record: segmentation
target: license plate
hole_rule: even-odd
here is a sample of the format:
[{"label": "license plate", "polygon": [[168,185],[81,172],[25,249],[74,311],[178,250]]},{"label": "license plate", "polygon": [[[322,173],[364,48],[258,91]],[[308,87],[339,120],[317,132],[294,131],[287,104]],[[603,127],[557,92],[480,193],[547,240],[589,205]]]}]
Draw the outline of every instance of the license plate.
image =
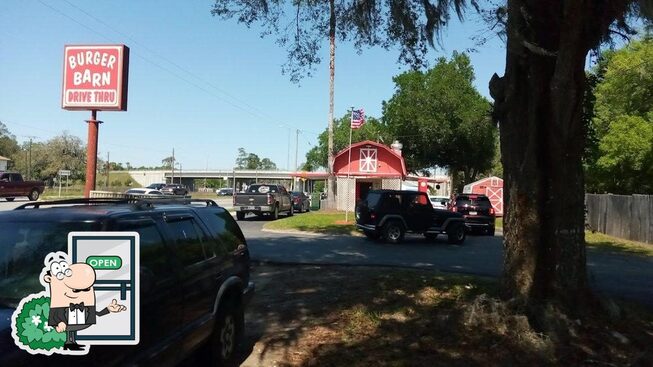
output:
[{"label": "license plate", "polygon": [[470,211],[469,214],[472,215],[477,215],[477,212],[475,211]]},{"label": "license plate", "polygon": [[246,207],[241,207],[241,211],[244,210],[256,210],[256,207],[252,206],[248,206]]}]

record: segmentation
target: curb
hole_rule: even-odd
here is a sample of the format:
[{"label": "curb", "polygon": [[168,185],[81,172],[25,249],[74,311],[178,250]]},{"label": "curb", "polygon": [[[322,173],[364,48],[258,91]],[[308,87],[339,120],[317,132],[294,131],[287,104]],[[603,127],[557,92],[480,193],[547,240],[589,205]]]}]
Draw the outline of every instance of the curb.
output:
[{"label": "curb", "polygon": [[316,232],[309,231],[291,230],[279,230],[262,228],[260,232],[266,232],[279,234],[296,235],[303,235],[315,237],[337,237],[341,236],[362,237],[357,234],[332,234]]}]

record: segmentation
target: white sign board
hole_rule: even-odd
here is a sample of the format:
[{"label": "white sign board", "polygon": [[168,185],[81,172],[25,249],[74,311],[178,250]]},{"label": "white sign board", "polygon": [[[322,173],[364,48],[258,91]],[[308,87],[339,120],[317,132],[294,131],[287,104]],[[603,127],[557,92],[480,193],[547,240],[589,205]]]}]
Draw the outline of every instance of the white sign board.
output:
[{"label": "white sign board", "polygon": [[71,175],[71,171],[69,170],[59,170],[58,175],[61,176],[69,176]]},{"label": "white sign board", "polygon": [[109,317],[98,317],[96,325],[90,328],[77,332],[77,340],[83,343],[95,344],[124,345],[133,345],[138,344],[140,331],[140,282],[139,275],[140,271],[139,236],[137,232],[70,232],[68,240],[68,250],[73,263],[86,263],[94,269],[96,274],[96,280],[94,285],[97,305],[109,304],[114,298],[120,304],[126,306],[126,312],[117,313]]}]

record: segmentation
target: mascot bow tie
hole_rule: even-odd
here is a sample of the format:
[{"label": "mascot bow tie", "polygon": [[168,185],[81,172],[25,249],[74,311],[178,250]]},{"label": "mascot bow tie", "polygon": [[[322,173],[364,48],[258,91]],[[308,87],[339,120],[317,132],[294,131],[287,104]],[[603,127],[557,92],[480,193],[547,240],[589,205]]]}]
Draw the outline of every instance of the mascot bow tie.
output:
[{"label": "mascot bow tie", "polygon": [[85,307],[83,302],[76,304],[70,303],[70,307],[69,307],[71,311],[77,310],[84,311]]}]

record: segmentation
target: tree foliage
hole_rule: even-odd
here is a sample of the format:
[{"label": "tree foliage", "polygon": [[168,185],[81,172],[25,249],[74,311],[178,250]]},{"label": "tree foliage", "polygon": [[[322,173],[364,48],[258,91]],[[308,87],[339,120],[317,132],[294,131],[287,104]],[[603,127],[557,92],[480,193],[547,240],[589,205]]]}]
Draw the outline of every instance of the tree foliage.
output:
[{"label": "tree foliage", "polygon": [[268,158],[264,158],[262,159],[257,155],[253,153],[247,153],[243,147],[238,149],[238,156],[236,159],[236,169],[248,169],[253,170],[257,169],[262,170],[276,170],[277,168],[276,164]]},{"label": "tree foliage", "polygon": [[403,153],[407,166],[414,171],[439,166],[448,168],[451,173],[461,173],[462,179],[458,186],[474,181],[479,175],[491,169],[496,148],[497,131],[489,116],[490,104],[473,86],[474,72],[467,54],[454,52],[451,61],[440,57],[434,67],[426,71],[409,71],[395,77],[396,91],[392,98],[383,104],[383,118],[391,135],[403,142]]},{"label": "tree foliage", "polygon": [[[427,66],[426,57],[429,46],[433,46],[440,34],[440,30],[450,22],[453,11],[462,20],[464,10],[470,5],[478,10],[477,0],[438,0],[434,1],[378,0],[343,0],[335,1],[336,35],[338,41],[350,41],[360,51],[365,47],[378,46],[387,49],[400,49],[399,61],[417,68]],[[319,51],[327,39],[330,15],[329,2],[312,0],[302,1],[262,0],[258,1],[240,0],[215,0],[211,14],[222,19],[233,19],[249,27],[258,24],[261,28],[261,37],[276,35],[276,43],[287,50],[288,58],[281,70],[297,82],[304,75],[311,76],[318,64],[322,61]]]},{"label": "tree foliage", "polygon": [[594,192],[608,192],[620,194],[643,193],[653,193],[653,123],[653,61],[653,40],[646,38],[632,42],[620,50],[607,53],[594,68],[588,79],[594,81],[589,98],[594,98],[593,112],[589,125],[589,155],[585,165],[588,178],[588,190]]},{"label": "tree foliage", "polygon": [[4,123],[0,122],[0,155],[11,159],[20,149],[15,137],[9,130]]},{"label": "tree foliage", "polygon": [[[379,120],[373,117],[366,116],[366,121],[361,128],[352,131],[352,143],[368,140],[384,142],[389,145],[392,141],[385,125]],[[326,168],[328,157],[328,132],[326,129],[318,136],[318,145],[310,149],[306,155],[306,162],[301,169],[312,171],[322,168]],[[346,148],[349,144],[349,137],[351,118],[351,112],[347,112],[343,117],[334,121],[334,148],[336,152]]]},{"label": "tree foliage", "polygon": [[[71,170],[71,180],[82,179],[85,177],[86,162],[86,148],[81,139],[64,131],[61,135],[56,136],[44,142],[33,142],[31,148],[31,170],[32,178],[44,180],[51,179],[57,176],[59,170]],[[28,172],[29,161],[29,143],[22,143],[21,150],[14,155],[13,158],[16,169],[24,173]],[[102,169],[101,165],[97,166]]]}]

